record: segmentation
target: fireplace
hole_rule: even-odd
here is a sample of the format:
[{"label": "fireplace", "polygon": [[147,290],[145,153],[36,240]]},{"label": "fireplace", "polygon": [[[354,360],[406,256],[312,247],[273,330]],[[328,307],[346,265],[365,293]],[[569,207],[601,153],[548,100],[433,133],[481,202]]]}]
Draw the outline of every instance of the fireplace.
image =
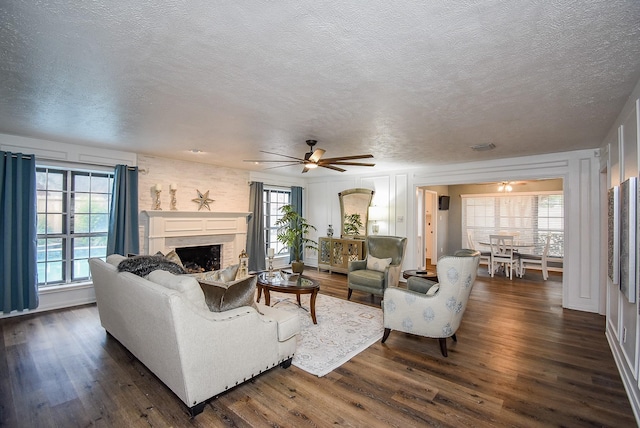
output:
[{"label": "fireplace", "polygon": [[217,270],[221,269],[221,251],[222,245],[205,245],[203,246],[186,247],[176,248],[175,250],[179,257],[187,273],[196,273]]},{"label": "fireplace", "polygon": [[159,251],[165,254],[175,249],[182,261],[183,255],[178,249],[189,249],[197,247],[217,247],[217,255],[213,255],[214,261],[213,268],[198,262],[199,267],[208,270],[214,270],[227,267],[238,262],[238,256],[246,246],[247,232],[247,217],[252,213],[246,212],[210,212],[166,211],[141,211],[141,222],[144,229],[142,239],[144,254],[154,254]]}]

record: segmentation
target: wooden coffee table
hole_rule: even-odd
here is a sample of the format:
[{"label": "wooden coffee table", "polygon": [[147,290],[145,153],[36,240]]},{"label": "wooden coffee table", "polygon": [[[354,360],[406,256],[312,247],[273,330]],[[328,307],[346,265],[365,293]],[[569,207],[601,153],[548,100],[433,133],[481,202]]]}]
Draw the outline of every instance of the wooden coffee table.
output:
[{"label": "wooden coffee table", "polygon": [[415,276],[434,281],[438,281],[437,273],[436,271],[424,270],[406,270],[404,271],[403,272],[403,278],[407,279],[410,277]]},{"label": "wooden coffee table", "polygon": [[284,293],[296,295],[298,305],[302,308],[300,296],[303,294],[311,294],[310,301],[310,312],[313,323],[317,324],[315,309],[315,305],[316,299],[320,286],[319,282],[309,278],[299,275],[291,275],[287,280],[278,276],[268,278],[268,272],[263,272],[258,274],[257,279],[257,287],[258,291],[257,300],[259,303],[263,289],[265,296],[265,304],[270,307],[270,291],[274,291]]}]

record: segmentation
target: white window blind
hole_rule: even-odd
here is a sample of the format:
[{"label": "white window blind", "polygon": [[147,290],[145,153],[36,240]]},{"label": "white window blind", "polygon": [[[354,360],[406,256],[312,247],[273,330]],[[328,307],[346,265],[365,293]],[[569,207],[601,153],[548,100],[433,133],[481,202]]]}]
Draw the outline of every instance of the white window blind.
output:
[{"label": "white window blind", "polygon": [[528,243],[533,243],[534,247],[523,251],[529,251],[535,254],[542,254],[546,241],[547,234],[551,235],[549,254],[556,257],[562,257],[564,253],[564,202],[562,193],[554,192],[552,193],[525,193],[498,195],[462,195],[462,215],[463,247],[469,247],[468,239],[472,239],[474,247],[479,248],[479,242],[488,242],[490,234],[501,234],[516,235],[516,240]]}]

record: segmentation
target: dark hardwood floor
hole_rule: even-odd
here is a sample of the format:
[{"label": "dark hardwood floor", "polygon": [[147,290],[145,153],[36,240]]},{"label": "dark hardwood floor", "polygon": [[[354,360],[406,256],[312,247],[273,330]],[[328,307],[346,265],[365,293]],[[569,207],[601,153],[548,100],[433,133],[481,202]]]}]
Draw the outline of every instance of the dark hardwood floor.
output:
[{"label": "dark hardwood floor", "polygon": [[[604,316],[562,309],[560,276],[554,273],[546,283],[534,272],[522,280],[509,281],[503,277],[489,278],[481,267],[461,328],[457,331],[458,343],[449,342],[449,358],[442,357],[437,341],[393,332],[385,344],[377,343],[325,377],[319,379],[293,366],[288,369],[276,368],[210,401],[202,414],[190,420],[184,404],[100,326],[95,305],[0,320],[0,427],[63,427],[86,426],[121,427],[166,427],[170,426],[223,427],[266,426],[270,427],[331,426],[375,427],[448,426],[454,427],[513,426],[523,427],[552,426],[578,427],[585,426],[629,427],[637,425],[606,340]],[[322,281],[322,293],[346,299],[346,276],[307,269],[308,274]],[[380,299],[354,291],[352,300],[360,303],[378,305]]]}]

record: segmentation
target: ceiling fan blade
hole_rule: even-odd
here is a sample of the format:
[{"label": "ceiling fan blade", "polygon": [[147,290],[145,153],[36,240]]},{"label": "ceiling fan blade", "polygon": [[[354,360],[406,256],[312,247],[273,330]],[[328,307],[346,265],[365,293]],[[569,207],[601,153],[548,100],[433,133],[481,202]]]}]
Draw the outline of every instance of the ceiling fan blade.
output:
[{"label": "ceiling fan blade", "polygon": [[280,168],[286,167],[299,165],[299,162],[295,162],[297,163],[291,163],[284,165],[280,165],[264,168],[264,170]]},{"label": "ceiling fan blade", "polygon": [[[274,163],[272,162],[279,163],[291,163],[295,161],[289,160],[269,160],[255,159],[253,160],[243,160],[243,162],[265,163],[267,162]],[[294,162],[299,163],[304,163],[300,160],[297,160]]]},{"label": "ceiling fan blade", "polygon": [[307,173],[310,169],[305,166],[302,171],[302,173]]},{"label": "ceiling fan blade", "polygon": [[326,163],[332,163],[336,161],[351,160],[362,159],[371,158],[375,157],[371,154],[367,154],[363,155],[358,155],[350,156],[338,157],[322,159],[321,162]]},{"label": "ceiling fan blade", "polygon": [[327,168],[330,169],[341,172],[345,172],[347,170],[337,167],[336,167],[332,165],[322,164],[317,164],[321,167]]},{"label": "ceiling fan blade", "polygon": [[299,161],[303,160],[303,159],[286,155],[279,153],[271,152],[260,150],[261,153],[265,153],[275,155],[284,157],[297,160]]},{"label": "ceiling fan blade", "polygon": [[325,152],[325,150],[321,149],[316,149],[313,153],[309,158],[308,160],[313,162],[316,163],[318,162]]},{"label": "ceiling fan blade", "polygon": [[[330,165],[335,165],[354,166],[363,166],[372,167],[376,165],[373,163],[366,163],[348,162],[331,162]],[[319,166],[325,166],[324,163],[323,164],[319,164]]]}]

